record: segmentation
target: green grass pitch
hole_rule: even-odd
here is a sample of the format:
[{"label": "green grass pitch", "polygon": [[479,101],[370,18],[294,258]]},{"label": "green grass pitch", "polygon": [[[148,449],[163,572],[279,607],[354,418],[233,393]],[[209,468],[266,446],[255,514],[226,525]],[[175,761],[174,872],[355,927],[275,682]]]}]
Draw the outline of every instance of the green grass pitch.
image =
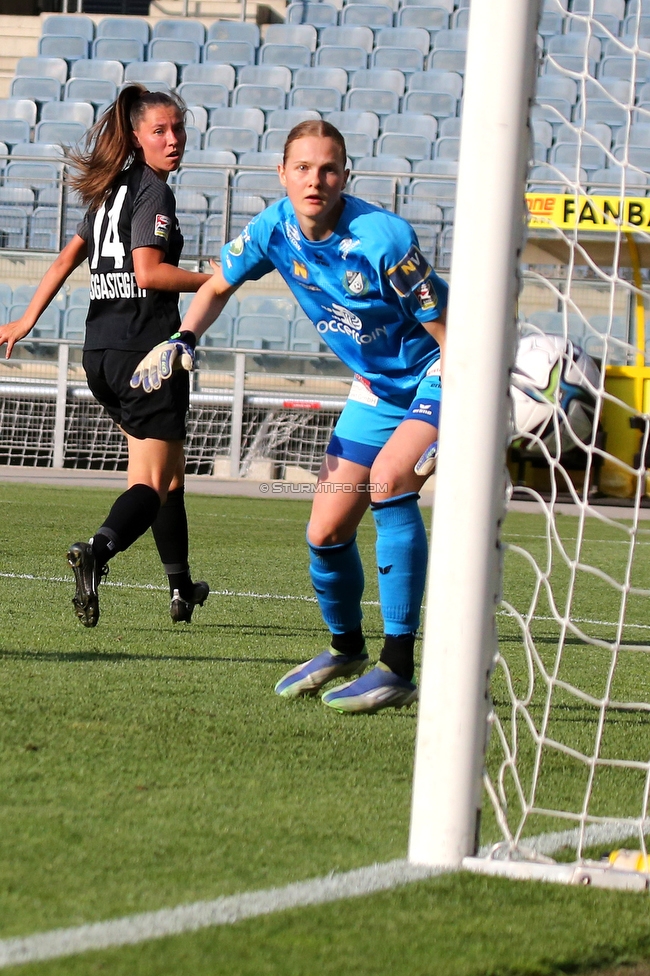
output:
[{"label": "green grass pitch", "polygon": [[[71,574],[64,557],[69,542],[89,537],[114,497],[106,491],[0,485],[0,614],[0,939],[299,881],[406,856],[416,711],[385,712],[375,716],[339,716],[313,700],[289,703],[273,695],[273,684],[288,668],[323,648],[325,635],[309,586],[304,538],[308,503],[188,496],[193,571],[216,591],[189,626],[171,624],[162,574],[150,534],[113,561],[109,582],[101,591],[102,618],[96,630],[84,630],[73,616]],[[368,897],[289,911],[203,932],[7,970],[18,974],[142,976],[320,976],[498,976],[589,972],[621,960],[650,959],[650,921],[646,896],[487,879],[459,873]],[[375,657],[382,641],[374,567],[372,522],[365,518],[358,538],[367,573],[366,628]],[[544,552],[540,518],[510,514],[505,536]],[[612,619],[604,588],[597,584],[576,594],[584,618]],[[561,762],[549,772],[550,799],[577,803],[571,772]],[[588,718],[566,707],[557,732],[588,740]],[[622,679],[621,694],[648,683],[644,654]],[[647,751],[648,725],[622,722],[618,734]],[[601,803],[639,803],[637,789],[616,783]],[[533,580],[513,563],[507,583],[525,599]],[[506,618],[500,621],[504,649],[511,648],[517,670],[517,627]],[[591,681],[591,669],[569,654],[566,666],[576,683]],[[558,633],[554,625],[539,620],[533,627],[541,647]],[[594,552],[605,554],[606,528],[594,527]],[[493,817],[486,812],[483,839],[495,839]],[[570,538],[577,520],[565,518],[561,530]],[[624,572],[608,549],[608,570]],[[494,698],[507,714],[497,678]],[[634,569],[639,586],[646,572],[642,563]]]}]

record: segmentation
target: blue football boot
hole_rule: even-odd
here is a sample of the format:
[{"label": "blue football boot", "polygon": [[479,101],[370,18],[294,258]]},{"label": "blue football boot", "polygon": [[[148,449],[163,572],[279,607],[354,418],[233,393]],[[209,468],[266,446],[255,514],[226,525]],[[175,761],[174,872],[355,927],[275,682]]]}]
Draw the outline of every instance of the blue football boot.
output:
[{"label": "blue football boot", "polygon": [[371,670],[357,679],[326,692],[322,697],[323,703],[340,712],[361,713],[371,714],[389,707],[397,708],[408,707],[418,699],[418,691],[416,685],[392,672],[388,667],[380,662]]},{"label": "blue football boot", "polygon": [[297,698],[307,696],[313,696],[327,683],[339,677],[349,677],[361,674],[370,662],[365,647],[359,655],[349,656],[329,648],[310,660],[290,670],[275,686],[275,691],[278,695],[288,698]]}]

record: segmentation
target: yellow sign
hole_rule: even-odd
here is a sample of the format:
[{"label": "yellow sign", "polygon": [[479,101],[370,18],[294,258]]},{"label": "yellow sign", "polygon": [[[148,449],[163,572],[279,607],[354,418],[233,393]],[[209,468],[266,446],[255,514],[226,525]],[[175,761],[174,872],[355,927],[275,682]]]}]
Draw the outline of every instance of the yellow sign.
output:
[{"label": "yellow sign", "polygon": [[553,229],[611,232],[621,230],[625,232],[646,231],[650,228],[650,198],[625,197],[621,202],[620,196],[593,196],[533,192],[525,194],[528,210],[528,224],[530,229]]}]

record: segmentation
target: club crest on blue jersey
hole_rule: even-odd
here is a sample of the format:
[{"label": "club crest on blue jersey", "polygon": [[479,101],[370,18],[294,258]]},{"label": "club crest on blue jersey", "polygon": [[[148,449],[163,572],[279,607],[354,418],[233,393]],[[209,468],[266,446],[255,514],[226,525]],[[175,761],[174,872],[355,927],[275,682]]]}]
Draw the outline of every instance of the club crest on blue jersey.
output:
[{"label": "club crest on blue jersey", "polygon": [[236,257],[240,256],[244,252],[245,242],[243,237],[241,234],[231,242],[229,246],[229,253]]},{"label": "club crest on blue jersey", "polygon": [[348,294],[354,297],[360,297],[366,294],[370,287],[370,283],[366,277],[359,271],[346,271],[342,279],[343,287]]},{"label": "club crest on blue jersey", "polygon": [[399,296],[403,298],[416,289],[430,275],[432,270],[426,259],[417,246],[413,244],[405,256],[393,267],[387,270],[387,276],[391,284]]},{"label": "club crest on blue jersey", "polygon": [[428,278],[416,287],[415,292],[419,304],[423,311],[427,311],[435,308],[438,303],[438,298],[437,293],[430,278]]}]

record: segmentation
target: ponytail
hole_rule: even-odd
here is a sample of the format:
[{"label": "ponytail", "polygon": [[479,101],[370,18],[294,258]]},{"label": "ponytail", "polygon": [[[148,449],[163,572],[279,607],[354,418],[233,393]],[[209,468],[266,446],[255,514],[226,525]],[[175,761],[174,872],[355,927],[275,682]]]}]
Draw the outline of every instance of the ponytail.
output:
[{"label": "ponytail", "polygon": [[83,149],[68,150],[66,156],[77,171],[68,176],[68,185],[79,194],[84,205],[96,210],[105,199],[119,174],[135,160],[142,157],[141,149],[135,146],[133,135],[147,109],[156,105],[173,106],[185,117],[186,105],[176,93],[150,92],[142,85],[134,83],[124,87],[118,96],[86,134]]}]

